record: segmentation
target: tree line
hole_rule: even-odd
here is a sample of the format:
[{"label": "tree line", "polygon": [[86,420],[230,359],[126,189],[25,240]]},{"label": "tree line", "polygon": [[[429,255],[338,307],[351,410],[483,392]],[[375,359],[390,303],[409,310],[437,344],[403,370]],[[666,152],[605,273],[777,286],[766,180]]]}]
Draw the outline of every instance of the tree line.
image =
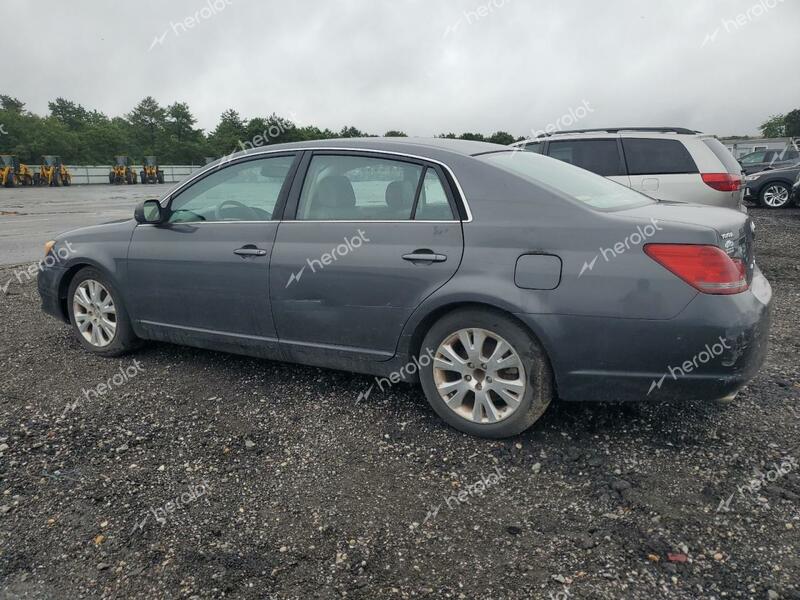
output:
[{"label": "tree line", "polygon": [[[197,121],[186,102],[175,102],[163,107],[151,95],[143,99],[125,116],[109,117],[101,112],[60,97],[48,103],[49,114],[41,117],[27,110],[23,101],[0,93],[0,154],[16,154],[23,163],[37,164],[41,156],[47,154],[60,155],[64,162],[75,164],[110,164],[115,155],[127,155],[136,161],[147,155],[156,155],[162,164],[204,164],[206,157],[220,157],[248,147],[287,142],[348,137],[368,137],[372,135],[353,126],[346,126],[337,131],[310,125],[299,125],[274,113],[265,117],[244,118],[234,109],[224,110],[216,127],[209,134],[196,126]],[[774,115],[759,128],[765,137],[800,136],[800,108],[783,115]],[[502,131],[486,136],[480,133],[441,133],[438,137],[492,142],[505,145],[524,139]],[[403,131],[391,130],[383,134],[388,137],[406,137]]]},{"label": "tree line", "polygon": [[[196,126],[197,121],[186,102],[177,102],[163,107],[150,95],[143,99],[125,116],[109,117],[101,112],[60,97],[48,103],[49,114],[43,117],[25,109],[25,104],[17,98],[0,94],[0,154],[16,154],[23,163],[37,164],[43,154],[59,155],[66,164],[110,164],[115,155],[126,155],[138,162],[145,155],[156,155],[161,164],[204,164],[206,157],[220,157],[249,147],[288,142],[349,137],[368,137],[372,135],[353,126],[345,126],[339,131],[308,125],[299,125],[274,113],[265,117],[244,118],[236,110],[230,109],[223,112],[216,127],[209,134]],[[443,134],[439,137],[484,140],[502,144],[509,144],[519,139],[501,130],[487,137],[479,133]],[[391,130],[383,134],[388,137],[406,137],[403,131]]]}]

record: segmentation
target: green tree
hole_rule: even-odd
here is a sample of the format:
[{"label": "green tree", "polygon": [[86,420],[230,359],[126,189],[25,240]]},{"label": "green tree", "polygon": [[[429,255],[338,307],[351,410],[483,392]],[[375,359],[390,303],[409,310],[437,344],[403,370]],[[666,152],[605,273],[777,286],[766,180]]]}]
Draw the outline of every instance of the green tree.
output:
[{"label": "green tree", "polygon": [[153,97],[147,96],[136,105],[126,118],[132,127],[133,138],[138,142],[135,154],[143,154],[155,152],[159,135],[163,131],[166,121],[166,112]]},{"label": "green tree", "polygon": [[237,111],[232,109],[228,109],[221,114],[220,121],[217,126],[208,138],[210,151],[217,156],[224,156],[235,151],[241,150],[240,143],[247,142],[247,130],[246,125]]},{"label": "green tree", "polygon": [[20,114],[23,112],[25,104],[16,98],[6,95],[0,93],[0,109],[8,111],[14,113]]},{"label": "green tree", "polygon": [[487,141],[483,134],[477,133],[471,133],[467,132],[460,135],[459,139],[475,141]]},{"label": "green tree", "polygon": [[777,137],[781,137],[785,135],[785,115],[772,115],[766,122],[760,125],[761,135],[768,138]]},{"label": "green tree", "polygon": [[384,135],[384,137],[408,137],[407,134],[401,131],[397,130],[388,130]]},{"label": "green tree", "polygon": [[515,142],[515,138],[511,134],[504,131],[497,131],[490,136],[486,141],[490,142],[503,145],[509,145]]},{"label": "green tree", "polygon": [[55,118],[70,129],[77,130],[86,126],[90,119],[90,114],[84,107],[71,101],[58,97],[53,101],[48,103],[51,116]]},{"label": "green tree", "polygon": [[795,109],[785,115],[784,120],[785,131],[784,132],[786,136],[793,137],[800,137],[800,109]]}]

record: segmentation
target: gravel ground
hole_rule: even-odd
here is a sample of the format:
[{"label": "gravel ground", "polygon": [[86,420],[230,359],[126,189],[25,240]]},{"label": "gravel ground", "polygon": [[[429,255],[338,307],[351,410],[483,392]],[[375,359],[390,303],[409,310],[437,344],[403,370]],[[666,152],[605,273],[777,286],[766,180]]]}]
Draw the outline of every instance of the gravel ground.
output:
[{"label": "gravel ground", "polygon": [[[132,356],[103,361],[83,352],[67,327],[40,313],[35,284],[12,281],[0,302],[0,598],[482,598],[500,599],[559,598],[800,598],[800,442],[798,438],[800,274],[797,257],[800,208],[767,213],[756,208],[757,258],[775,288],[771,346],[765,367],[732,404],[705,403],[601,405],[554,404],[536,427],[514,440],[490,441],[468,437],[444,426],[429,409],[418,387],[400,386],[356,402],[373,378],[159,344],[150,344]],[[1,268],[0,284],[13,277],[13,268]]]}]

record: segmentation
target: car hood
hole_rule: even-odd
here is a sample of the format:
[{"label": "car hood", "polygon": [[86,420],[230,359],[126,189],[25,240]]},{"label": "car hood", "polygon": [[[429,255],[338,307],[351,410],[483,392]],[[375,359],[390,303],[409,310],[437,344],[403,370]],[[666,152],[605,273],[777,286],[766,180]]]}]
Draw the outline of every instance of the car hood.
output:
[{"label": "car hood", "polygon": [[94,238],[101,239],[124,238],[130,238],[131,233],[137,224],[134,219],[129,218],[73,229],[60,233],[57,237],[58,240],[89,240]]}]

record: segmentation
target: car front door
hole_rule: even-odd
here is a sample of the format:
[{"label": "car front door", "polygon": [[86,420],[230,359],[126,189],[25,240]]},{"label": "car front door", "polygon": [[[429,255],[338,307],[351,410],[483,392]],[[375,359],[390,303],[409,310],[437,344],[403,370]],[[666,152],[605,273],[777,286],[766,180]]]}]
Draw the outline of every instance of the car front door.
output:
[{"label": "car front door", "polygon": [[132,317],[152,338],[188,343],[225,341],[249,345],[268,344],[278,347],[269,300],[269,262],[279,221],[273,216],[284,204],[297,158],[294,153],[251,158],[228,164],[212,171],[177,192],[169,201],[167,222],[161,225],[139,225],[134,230],[128,254],[128,275]]},{"label": "car front door", "polygon": [[453,276],[459,265],[464,248],[459,212],[447,176],[440,165],[394,155],[325,151],[307,155],[295,181],[285,218],[279,226],[271,263],[270,290],[276,326],[282,347],[295,361],[330,363],[339,359],[384,360],[393,357],[403,326],[420,303]]}]

